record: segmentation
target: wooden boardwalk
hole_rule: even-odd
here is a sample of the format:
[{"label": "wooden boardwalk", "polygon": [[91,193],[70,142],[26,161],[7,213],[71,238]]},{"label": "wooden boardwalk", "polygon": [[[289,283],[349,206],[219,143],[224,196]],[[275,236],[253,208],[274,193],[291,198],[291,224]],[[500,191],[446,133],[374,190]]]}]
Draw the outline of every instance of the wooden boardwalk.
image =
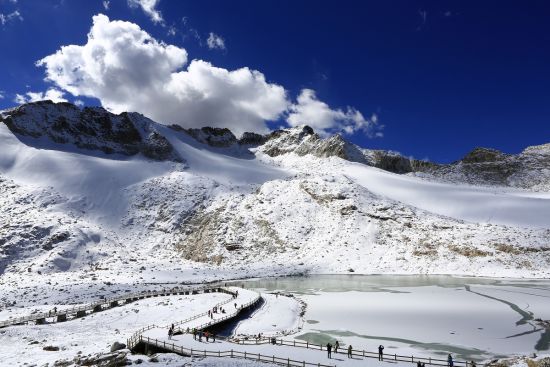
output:
[{"label": "wooden boardwalk", "polygon": [[76,318],[83,317],[92,312],[99,312],[103,310],[129,303],[142,299],[156,297],[175,295],[184,295],[215,292],[224,292],[223,287],[212,285],[188,287],[176,287],[154,291],[147,291],[135,293],[127,293],[121,296],[115,297],[103,298],[95,302],[88,304],[54,311],[39,313],[21,317],[11,318],[6,320],[0,321],[0,328],[15,325],[27,324],[28,323],[42,324],[54,322],[62,322]]},{"label": "wooden boardwalk", "polygon": [[[220,311],[210,314],[208,310],[188,318],[173,323],[178,334],[168,338],[168,326],[150,325],[135,332],[127,341],[127,347],[132,350],[142,348],[179,354],[185,356],[242,358],[251,360],[296,367],[304,366],[331,367],[343,366],[348,367],[364,366],[368,363],[389,364],[407,366],[420,362],[430,366],[447,366],[446,360],[391,354],[384,354],[384,361],[377,361],[379,355],[375,352],[362,350],[354,350],[350,359],[344,347],[337,353],[333,353],[333,358],[328,358],[325,347],[303,341],[266,338],[260,339],[243,339],[219,338],[214,342],[195,339],[190,332],[194,329],[204,330],[237,317],[243,312],[257,305],[261,300],[261,295],[257,292],[237,287],[225,287],[213,285],[194,287],[181,287],[128,294],[117,297],[105,298],[91,304],[60,310],[56,312],[41,313],[0,321],[0,327],[30,323],[43,324],[47,322],[60,322],[84,316],[88,313],[100,311],[146,298],[176,295],[187,295],[203,293],[221,292],[227,294],[227,299],[213,306]],[[456,367],[471,367],[470,363],[463,361],[454,361]]]}]

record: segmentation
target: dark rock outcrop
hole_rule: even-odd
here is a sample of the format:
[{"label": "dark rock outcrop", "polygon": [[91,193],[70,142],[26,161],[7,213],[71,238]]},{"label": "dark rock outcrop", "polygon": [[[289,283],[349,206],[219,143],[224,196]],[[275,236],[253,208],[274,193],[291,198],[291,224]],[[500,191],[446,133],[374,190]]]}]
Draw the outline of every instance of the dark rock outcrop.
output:
[{"label": "dark rock outcrop", "polygon": [[201,143],[206,144],[213,147],[228,147],[237,143],[237,139],[233,133],[229,129],[225,128],[209,127],[203,127],[199,129],[198,128],[184,129],[185,132]]},{"label": "dark rock outcrop", "polygon": [[13,109],[1,112],[0,119],[15,135],[37,138],[45,137],[58,144],[73,145],[81,149],[100,151],[107,154],[120,154],[130,156],[141,153],[152,159],[181,161],[182,160],[166,138],[157,131],[157,124],[141,115],[136,113],[122,113],[118,115],[113,114],[100,107],[88,107],[81,109],[69,103],[54,103],[50,101],[42,101],[25,104]]}]

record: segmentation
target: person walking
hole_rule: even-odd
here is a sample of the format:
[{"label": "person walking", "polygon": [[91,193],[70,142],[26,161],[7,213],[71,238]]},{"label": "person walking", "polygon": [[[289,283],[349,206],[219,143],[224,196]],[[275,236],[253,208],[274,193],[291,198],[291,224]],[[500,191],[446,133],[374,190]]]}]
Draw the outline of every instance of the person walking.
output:
[{"label": "person walking", "polygon": [[202,342],[202,339],[203,333],[201,329],[198,333],[199,335],[199,342]]},{"label": "person walking", "polygon": [[453,359],[451,355],[452,354],[449,354],[447,359],[448,365],[448,367],[453,367],[454,365]]},{"label": "person walking", "polygon": [[350,344],[348,347],[347,353],[348,352],[347,354],[348,358],[352,358],[352,347]]},{"label": "person walking", "polygon": [[212,338],[214,343],[216,340],[216,334],[214,333],[212,333]]},{"label": "person walking", "polygon": [[327,349],[328,358],[330,359],[331,358],[332,346],[330,343],[327,343],[326,347]]},{"label": "person walking", "polygon": [[168,338],[170,341],[173,334],[173,330],[171,327],[168,331]]},{"label": "person walking", "polygon": [[206,342],[209,342],[209,333],[207,330],[205,333]]},{"label": "person walking", "polygon": [[378,350],[378,357],[379,361],[383,361],[383,353],[384,347],[383,345],[379,345]]},{"label": "person walking", "polygon": [[195,328],[193,328],[193,335],[195,341],[197,338],[197,329]]},{"label": "person walking", "polygon": [[334,347],[334,352],[337,353],[338,353],[339,343],[336,339]]}]

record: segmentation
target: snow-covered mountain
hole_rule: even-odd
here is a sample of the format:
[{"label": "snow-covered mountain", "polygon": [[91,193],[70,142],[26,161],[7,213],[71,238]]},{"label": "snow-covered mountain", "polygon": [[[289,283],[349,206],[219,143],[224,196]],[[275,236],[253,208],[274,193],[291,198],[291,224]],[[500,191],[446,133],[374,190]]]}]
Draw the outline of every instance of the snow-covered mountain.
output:
[{"label": "snow-covered mountain", "polygon": [[161,125],[135,113],[112,114],[101,108],[79,108],[71,104],[46,102],[29,103],[0,113],[0,276],[7,282],[49,273],[49,279],[127,280],[178,279],[189,277],[191,272],[230,277],[314,272],[401,273],[443,273],[500,276],[548,277],[550,273],[550,145],[531,147],[515,156],[478,148],[455,164],[443,165],[411,159],[392,152],[364,149],[349,143],[338,135],[323,139],[307,126],[276,131],[266,135],[246,133],[238,139],[230,130],[215,128],[190,129]]}]

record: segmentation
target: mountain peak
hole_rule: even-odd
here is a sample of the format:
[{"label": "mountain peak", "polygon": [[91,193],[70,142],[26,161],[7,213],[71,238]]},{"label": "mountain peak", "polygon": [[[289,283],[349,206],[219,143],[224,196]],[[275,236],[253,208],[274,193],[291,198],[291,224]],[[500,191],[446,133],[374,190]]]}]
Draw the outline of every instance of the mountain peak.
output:
[{"label": "mountain peak", "polygon": [[182,160],[165,137],[158,130],[158,124],[138,113],[123,113],[116,115],[100,107],[88,107],[81,109],[73,104],[65,102],[55,103],[51,101],[40,101],[22,105],[13,109],[2,111],[0,119],[14,134],[20,136],[30,143],[29,138],[50,140],[50,149],[63,150],[64,146],[73,145],[80,149],[99,151],[108,154],[119,154],[130,156],[140,153],[149,158],[156,160],[171,160],[178,161]]}]

